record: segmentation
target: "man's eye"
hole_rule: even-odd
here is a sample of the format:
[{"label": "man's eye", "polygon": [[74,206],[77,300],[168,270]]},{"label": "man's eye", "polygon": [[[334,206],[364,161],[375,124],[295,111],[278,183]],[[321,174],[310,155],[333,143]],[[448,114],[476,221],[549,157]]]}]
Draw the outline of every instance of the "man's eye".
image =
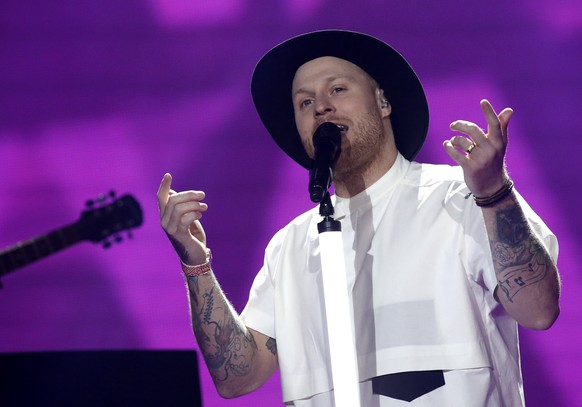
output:
[{"label": "man's eye", "polygon": [[300,105],[301,107],[305,107],[311,104],[312,104],[313,101],[310,99],[306,99],[302,101],[301,101]]},{"label": "man's eye", "polygon": [[345,88],[341,87],[336,87],[334,88],[333,89],[333,93],[339,93],[345,90]]}]

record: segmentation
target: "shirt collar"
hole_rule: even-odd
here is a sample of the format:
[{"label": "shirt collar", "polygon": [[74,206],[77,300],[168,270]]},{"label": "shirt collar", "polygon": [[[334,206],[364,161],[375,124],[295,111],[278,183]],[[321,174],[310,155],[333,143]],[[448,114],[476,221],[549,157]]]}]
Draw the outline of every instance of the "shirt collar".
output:
[{"label": "shirt collar", "polygon": [[331,198],[334,205],[335,219],[339,220],[348,214],[361,208],[372,207],[380,199],[393,192],[396,187],[405,175],[410,165],[410,161],[406,160],[399,152],[395,161],[391,168],[379,179],[373,184],[363,191],[356,195],[350,198],[343,198],[335,195]]}]

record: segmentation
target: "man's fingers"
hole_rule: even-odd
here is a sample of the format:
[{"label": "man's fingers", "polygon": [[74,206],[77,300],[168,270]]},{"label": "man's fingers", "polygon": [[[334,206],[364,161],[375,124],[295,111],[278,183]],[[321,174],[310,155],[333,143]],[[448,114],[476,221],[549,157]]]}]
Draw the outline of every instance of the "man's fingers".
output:
[{"label": "man's fingers", "polygon": [[486,119],[488,126],[488,137],[491,139],[501,139],[501,128],[498,116],[489,101],[484,99],[479,103]]},{"label": "man's fingers", "polygon": [[513,112],[509,107],[505,109],[498,115],[488,100],[485,99],[481,101],[480,105],[486,119],[488,126],[488,138],[494,142],[500,142],[507,143],[507,125]]},{"label": "man's fingers", "polygon": [[453,136],[449,141],[452,146],[461,151],[465,153],[470,153],[475,146],[475,143],[469,139],[465,137],[461,136]]},{"label": "man's fingers", "polygon": [[484,99],[480,101],[480,106],[483,112],[488,123],[493,122],[493,123],[497,121],[498,119],[497,114],[491,104],[487,99]]},{"label": "man's fingers", "polygon": [[199,201],[205,198],[205,193],[202,191],[189,191],[177,192],[171,189],[172,178],[171,174],[166,173],[163,178],[157,193],[161,224],[165,231],[171,235],[175,233],[187,233],[191,225],[202,217],[202,215],[208,208],[207,204]]},{"label": "man's fingers", "polygon": [[513,114],[513,110],[510,108],[505,108],[499,115],[499,119],[501,123],[502,127],[507,126],[509,122],[509,121]]},{"label": "man's fingers", "polygon": [[465,134],[471,139],[473,143],[477,144],[481,143],[485,140],[486,136],[484,131],[477,125],[475,123],[463,120],[458,120],[450,124],[450,129],[457,132]]},{"label": "man's fingers", "polygon": [[179,231],[183,232],[187,231],[188,225],[194,221],[200,219],[202,215],[208,208],[206,203],[200,202],[205,196],[204,192],[200,191],[185,191],[178,193],[170,194],[169,198],[165,207],[161,214],[161,224],[167,232],[172,233]]},{"label": "man's fingers", "polygon": [[466,159],[466,156],[456,148],[452,141],[455,137],[452,137],[454,138],[450,140],[446,140],[442,143],[446,151],[453,160],[459,164],[461,164],[462,160]]},{"label": "man's fingers", "polygon": [[166,173],[163,177],[157,193],[158,205],[161,212],[168,202],[171,189],[172,177],[170,173]]},{"label": "man's fingers", "polygon": [[507,143],[507,127],[510,119],[513,113],[513,109],[506,108],[498,115],[489,101],[484,99],[480,102],[480,106],[487,122],[487,132],[474,123],[463,120],[458,120],[450,124],[450,129],[464,134],[470,138],[477,146],[485,147],[490,142],[492,147],[498,149]]},{"label": "man's fingers", "polygon": [[506,108],[498,115],[501,126],[501,131],[504,142],[507,143],[507,137],[508,133],[507,130],[509,122],[513,114],[513,110],[510,108]]}]

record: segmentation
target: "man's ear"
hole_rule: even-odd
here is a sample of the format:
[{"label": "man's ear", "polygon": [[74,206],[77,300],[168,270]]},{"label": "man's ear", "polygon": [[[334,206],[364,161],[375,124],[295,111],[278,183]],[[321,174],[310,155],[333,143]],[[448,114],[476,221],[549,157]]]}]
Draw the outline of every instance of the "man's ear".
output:
[{"label": "man's ear", "polygon": [[382,111],[382,116],[383,118],[388,117],[391,113],[391,105],[387,98],[385,97],[384,92],[382,89],[378,89],[377,92],[377,99],[379,106]]}]

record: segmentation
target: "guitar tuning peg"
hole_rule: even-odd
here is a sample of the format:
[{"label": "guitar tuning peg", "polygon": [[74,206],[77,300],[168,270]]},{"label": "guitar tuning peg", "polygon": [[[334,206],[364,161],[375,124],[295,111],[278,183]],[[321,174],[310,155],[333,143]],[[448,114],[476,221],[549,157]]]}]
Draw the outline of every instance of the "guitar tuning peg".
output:
[{"label": "guitar tuning peg", "polygon": [[114,237],[114,241],[117,243],[121,243],[123,241],[123,237],[121,235],[117,234]]},{"label": "guitar tuning peg", "polygon": [[103,248],[108,249],[112,246],[112,243],[110,241],[106,240],[104,240],[102,244],[103,246]]},{"label": "guitar tuning peg", "polygon": [[132,234],[130,229],[129,231],[128,229],[127,234],[128,239],[133,239],[133,234]]},{"label": "guitar tuning peg", "polygon": [[116,193],[114,190],[110,190],[107,194],[102,193],[98,195],[95,199],[89,199],[85,202],[85,206],[90,209],[94,207],[98,204],[102,204],[108,200],[109,199],[113,201],[116,197]]}]

